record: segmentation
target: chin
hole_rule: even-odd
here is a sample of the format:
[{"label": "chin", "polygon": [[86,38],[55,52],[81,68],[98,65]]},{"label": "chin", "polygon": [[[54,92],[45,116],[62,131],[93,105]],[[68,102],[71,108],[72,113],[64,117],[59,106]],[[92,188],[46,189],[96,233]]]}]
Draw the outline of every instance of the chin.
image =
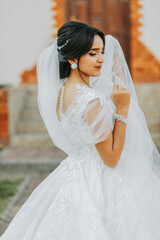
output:
[{"label": "chin", "polygon": [[101,75],[101,71],[100,71],[96,73],[92,76],[95,77],[100,76]]}]

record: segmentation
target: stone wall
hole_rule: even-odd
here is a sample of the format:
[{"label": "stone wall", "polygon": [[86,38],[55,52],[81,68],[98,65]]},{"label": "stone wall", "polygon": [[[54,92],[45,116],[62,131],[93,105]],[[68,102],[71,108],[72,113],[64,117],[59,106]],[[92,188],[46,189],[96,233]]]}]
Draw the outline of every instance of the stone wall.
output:
[{"label": "stone wall", "polygon": [[160,151],[160,84],[158,83],[136,83],[135,86],[136,91],[139,104],[141,109],[144,113],[148,127],[149,130],[151,134],[152,138],[154,142]]},{"label": "stone wall", "polygon": [[[16,88],[11,88],[9,91],[8,102],[9,118],[6,124],[9,124],[9,133],[10,139],[16,138],[16,142],[16,144],[11,144],[16,146],[18,139],[22,146],[25,142],[24,137],[29,139],[33,139],[34,143],[37,142],[37,144],[44,141],[50,145],[52,140],[50,140],[44,125],[40,116],[37,104],[37,85],[29,85],[27,86],[23,86]],[[160,83],[136,83],[135,86],[136,91],[139,104],[141,109],[144,113],[149,130],[151,134],[153,140],[158,149],[160,150]],[[19,139],[21,135],[24,138]],[[45,136],[45,139],[41,139],[41,138]],[[11,141],[10,144],[14,142],[15,141]],[[36,134],[36,142],[35,140],[35,136]]]},{"label": "stone wall", "polygon": [[21,86],[19,87],[12,87],[9,92],[9,101],[8,99],[9,107],[9,128],[10,136],[14,134],[16,131],[16,125],[19,118],[20,111],[22,110],[24,104],[24,100],[26,96],[26,91],[25,86]]}]

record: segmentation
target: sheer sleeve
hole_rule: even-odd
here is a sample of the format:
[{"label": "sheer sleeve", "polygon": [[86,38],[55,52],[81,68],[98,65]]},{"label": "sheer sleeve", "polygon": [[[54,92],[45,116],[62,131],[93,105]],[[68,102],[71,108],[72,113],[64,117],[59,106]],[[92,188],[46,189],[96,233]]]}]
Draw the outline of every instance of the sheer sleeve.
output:
[{"label": "sheer sleeve", "polygon": [[79,98],[78,96],[77,103],[77,107],[75,111],[74,116],[75,124],[79,131],[80,136],[83,142],[87,144],[94,144],[94,145],[105,140],[113,129],[112,110],[112,108],[109,102],[107,102],[104,95],[96,92],[97,91],[91,91],[94,89],[90,89],[92,90],[88,92],[83,92]]}]

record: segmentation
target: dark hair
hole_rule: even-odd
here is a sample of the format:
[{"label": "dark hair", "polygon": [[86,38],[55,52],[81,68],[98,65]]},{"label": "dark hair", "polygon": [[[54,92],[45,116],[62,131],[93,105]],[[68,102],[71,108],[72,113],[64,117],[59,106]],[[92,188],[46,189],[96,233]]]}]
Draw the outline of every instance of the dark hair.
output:
[{"label": "dark hair", "polygon": [[60,71],[60,79],[62,79],[69,76],[71,71],[71,67],[69,62],[68,61],[69,59],[78,58],[78,70],[79,68],[79,60],[81,56],[88,52],[91,48],[93,44],[95,34],[96,35],[98,35],[102,38],[104,46],[105,49],[105,36],[103,32],[98,29],[91,26],[83,22],[77,21],[69,21],[65,23],[64,23],[57,33],[57,38],[58,36],[57,43],[58,47],[64,45],[66,42],[66,40],[70,39],[65,46],[60,49],[56,49],[58,50],[59,63]]}]

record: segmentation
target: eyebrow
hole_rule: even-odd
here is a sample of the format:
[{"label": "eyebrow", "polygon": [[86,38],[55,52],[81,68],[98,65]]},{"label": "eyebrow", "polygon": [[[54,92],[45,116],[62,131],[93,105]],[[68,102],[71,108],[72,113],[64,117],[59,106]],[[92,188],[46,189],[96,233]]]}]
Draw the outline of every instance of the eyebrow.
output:
[{"label": "eyebrow", "polygon": [[[92,50],[99,50],[101,48],[91,48],[93,49],[89,49]],[[104,47],[101,49],[104,50]]]}]

